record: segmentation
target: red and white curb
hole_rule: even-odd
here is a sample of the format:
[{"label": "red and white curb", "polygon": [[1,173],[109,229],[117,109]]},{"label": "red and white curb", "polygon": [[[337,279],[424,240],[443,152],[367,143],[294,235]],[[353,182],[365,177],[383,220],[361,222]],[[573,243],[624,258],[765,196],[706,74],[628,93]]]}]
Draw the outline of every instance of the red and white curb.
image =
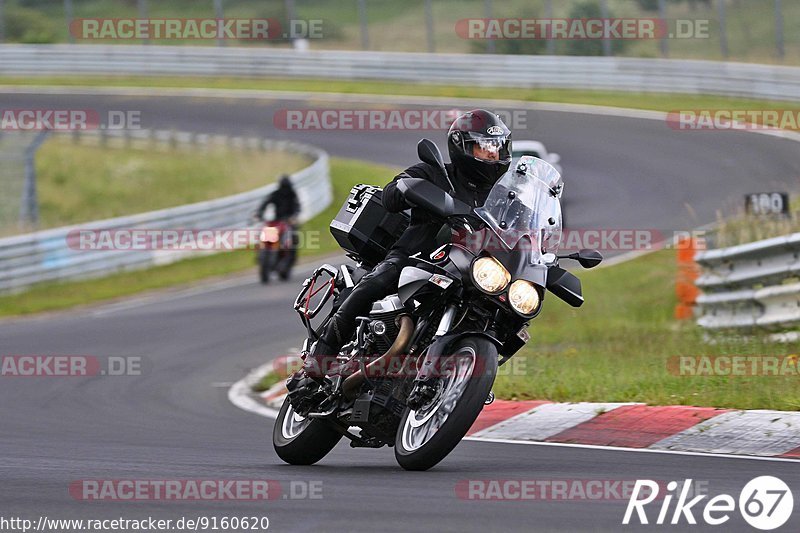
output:
[{"label": "red and white curb", "polygon": [[649,406],[644,404],[515,402],[498,400],[485,409],[469,433],[471,438],[481,440],[514,440],[688,452],[800,459],[800,412],[756,410],[746,411],[684,406]]},{"label": "red and white curb", "polygon": [[[652,406],[636,403],[557,403],[542,401],[515,401],[497,400],[485,408],[469,432],[467,439],[493,442],[568,445],[660,452],[712,454],[784,460],[800,460],[800,412],[757,410],[748,411],[684,406]],[[255,395],[242,380],[240,389],[246,388],[251,402],[258,405],[259,414],[275,418],[286,395],[285,384],[280,382],[265,392]],[[233,402],[246,410],[253,410],[240,400]]]}]

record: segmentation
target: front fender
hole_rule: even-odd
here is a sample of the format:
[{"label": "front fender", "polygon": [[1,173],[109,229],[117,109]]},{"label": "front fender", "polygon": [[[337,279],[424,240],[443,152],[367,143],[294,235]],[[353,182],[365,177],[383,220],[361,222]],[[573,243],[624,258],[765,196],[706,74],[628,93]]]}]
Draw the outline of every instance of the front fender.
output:
[{"label": "front fender", "polygon": [[496,347],[498,351],[502,348],[503,344],[500,340],[485,332],[479,331],[468,331],[441,336],[428,347],[425,358],[417,374],[417,380],[423,381],[436,376],[437,369],[439,368],[438,361],[444,355],[448,355],[448,348],[461,339],[468,337],[477,337],[485,339],[492,343]]}]

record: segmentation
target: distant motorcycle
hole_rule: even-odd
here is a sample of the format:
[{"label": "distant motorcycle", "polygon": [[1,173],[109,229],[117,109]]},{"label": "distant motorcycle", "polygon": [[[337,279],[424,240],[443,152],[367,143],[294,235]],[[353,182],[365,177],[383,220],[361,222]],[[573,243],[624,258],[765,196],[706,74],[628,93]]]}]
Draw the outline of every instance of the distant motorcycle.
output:
[{"label": "distant motorcycle", "polygon": [[[498,369],[529,341],[528,324],[540,313],[546,289],[576,308],[583,304],[580,280],[559,266],[559,258],[575,259],[588,269],[600,263],[603,256],[591,249],[560,257],[556,255],[561,237],[561,177],[554,167],[541,159],[525,156],[495,184],[482,208],[472,208],[426,180],[406,177],[397,183],[409,203],[440,217],[461,237],[429,254],[411,256],[415,263],[402,269],[397,292],[375,303],[369,315],[361,317],[351,341],[342,348],[322,384],[312,380],[292,392],[281,407],[273,432],[273,445],[280,458],[290,464],[312,464],[323,458],[345,436],[353,447],[394,446],[396,461],[408,471],[432,468],[455,448],[492,397],[491,390]],[[408,223],[406,215],[386,213],[380,201],[381,189],[363,185],[355,187],[331,225],[333,235],[357,265],[321,266],[306,280],[294,306],[309,334],[301,351],[306,357],[334,311],[363,275],[379,262]],[[418,144],[419,159],[446,173],[438,147],[427,139]],[[311,322],[332,301],[331,309],[317,328]]]},{"label": "distant motorcycle", "polygon": [[283,220],[267,221],[261,230],[257,252],[257,257],[259,268],[259,278],[262,284],[268,283],[272,272],[276,272],[281,280],[288,280],[296,259],[296,246],[294,240],[294,226],[287,221]]}]

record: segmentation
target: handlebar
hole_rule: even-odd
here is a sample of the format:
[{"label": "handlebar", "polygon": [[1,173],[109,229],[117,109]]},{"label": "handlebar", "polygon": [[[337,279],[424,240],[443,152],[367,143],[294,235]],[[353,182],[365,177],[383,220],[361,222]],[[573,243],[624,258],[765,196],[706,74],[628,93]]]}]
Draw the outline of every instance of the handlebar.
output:
[{"label": "handlebar", "polygon": [[429,181],[421,178],[403,178],[398,181],[398,188],[407,202],[413,206],[421,208],[445,219],[455,216],[473,215],[473,209],[467,204],[449,194]]}]

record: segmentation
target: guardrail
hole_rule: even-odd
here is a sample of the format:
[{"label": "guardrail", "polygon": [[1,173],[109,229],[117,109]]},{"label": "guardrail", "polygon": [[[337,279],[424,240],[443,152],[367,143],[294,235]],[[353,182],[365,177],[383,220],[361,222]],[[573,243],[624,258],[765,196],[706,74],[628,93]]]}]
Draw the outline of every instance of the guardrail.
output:
[{"label": "guardrail", "polygon": [[[0,239],[0,293],[19,291],[33,284],[48,281],[96,277],[116,272],[172,263],[196,252],[161,250],[83,250],[70,246],[68,238],[80,230],[88,231],[146,229],[176,229],[187,230],[242,229],[252,227],[250,217],[261,200],[276,188],[275,183],[254,190],[218,199],[107,220],[95,221]],[[291,175],[301,206],[300,221],[306,221],[322,211],[330,204],[333,198],[329,174],[329,159],[327,153],[309,146],[292,142],[255,139],[229,139],[176,132],[153,132],[142,130],[125,133],[126,137],[150,142],[154,139],[172,144],[225,142],[232,146],[287,150],[306,154],[315,160],[311,165]],[[103,136],[117,136],[111,131]]]},{"label": "guardrail", "polygon": [[697,299],[699,325],[709,329],[746,328],[785,329],[800,324],[800,270],[800,233],[784,236],[731,247],[700,252],[694,258],[703,270],[695,284],[704,292]]},{"label": "guardrail", "polygon": [[94,74],[146,76],[164,75],[173,76],[279,77],[402,81],[477,86],[503,86],[530,88],[564,88],[648,92],[669,92],[746,97],[755,99],[800,100],[800,68],[779,66],[712,61],[602,57],[403,53],[398,52],[307,51],[253,47],[146,46],[136,45],[0,45],[0,75],[18,76]]}]

